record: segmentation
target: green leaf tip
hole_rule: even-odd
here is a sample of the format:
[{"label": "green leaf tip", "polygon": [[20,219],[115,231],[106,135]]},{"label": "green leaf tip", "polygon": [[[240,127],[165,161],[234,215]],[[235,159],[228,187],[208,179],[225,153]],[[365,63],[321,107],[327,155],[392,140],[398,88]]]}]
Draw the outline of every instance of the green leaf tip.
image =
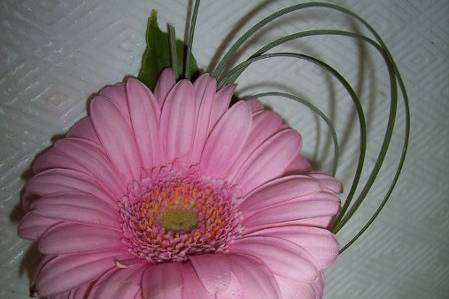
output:
[{"label": "green leaf tip", "polygon": [[[183,41],[176,39],[176,53],[170,50],[170,35],[159,28],[157,20],[157,11],[153,9],[148,19],[146,35],[146,48],[143,54],[141,68],[138,75],[139,80],[146,84],[150,89],[154,89],[158,78],[163,69],[169,67],[175,70],[177,79],[182,74],[186,73],[184,69],[187,47]],[[199,71],[195,58],[190,52],[189,76],[193,75]],[[175,68],[172,64],[175,60],[177,65]],[[176,59],[173,59],[173,54],[175,54]]]}]

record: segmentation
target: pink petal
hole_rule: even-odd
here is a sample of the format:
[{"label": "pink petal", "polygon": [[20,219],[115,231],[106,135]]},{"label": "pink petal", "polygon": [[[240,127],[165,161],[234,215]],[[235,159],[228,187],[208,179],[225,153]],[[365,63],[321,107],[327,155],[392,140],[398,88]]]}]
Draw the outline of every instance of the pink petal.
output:
[{"label": "pink petal", "polygon": [[182,287],[183,283],[182,278],[182,269],[180,263],[165,263],[151,266],[145,272],[143,276],[142,286],[144,298],[159,299],[182,299]]},{"label": "pink petal", "polygon": [[342,192],[342,184],[335,178],[326,174],[316,173],[310,173],[308,175],[318,180],[323,189],[331,192],[340,193]]},{"label": "pink petal", "polygon": [[310,162],[305,159],[299,154],[300,155],[297,155],[286,169],[284,173],[284,175],[291,175],[309,173],[312,169]]},{"label": "pink petal", "polygon": [[39,277],[39,276],[41,273],[43,268],[50,262],[56,258],[56,256],[40,255],[39,260],[36,267],[35,268],[32,272],[32,275],[30,285],[30,292],[36,293],[37,292],[36,287],[36,282]]},{"label": "pink petal", "polygon": [[261,210],[255,213],[243,220],[243,224],[250,230],[254,230],[258,227],[262,227],[265,228],[290,221],[294,221],[311,218],[336,215],[339,209],[339,203],[338,198],[334,194],[330,194],[326,192],[320,192],[302,197],[297,201],[293,201],[280,205]]},{"label": "pink petal", "polygon": [[108,86],[102,89],[98,94],[106,98],[116,107],[127,124],[127,125],[131,127],[131,123],[129,111],[128,106],[126,100],[126,89],[124,83],[119,83],[114,85]]},{"label": "pink petal", "polygon": [[74,297],[71,295],[72,291],[70,291],[68,292],[60,293],[55,295],[46,297],[46,299],[71,299]]},{"label": "pink petal", "polygon": [[142,292],[138,292],[134,298],[135,299],[144,299]]},{"label": "pink petal", "polygon": [[51,169],[41,172],[30,179],[26,186],[25,192],[22,198],[22,202],[25,210],[29,209],[30,205],[36,197],[58,193],[71,192],[78,192],[91,194],[95,198],[97,198],[109,204],[112,207],[116,209],[115,198],[95,182],[93,181],[91,177],[80,172],[67,169]]},{"label": "pink petal", "polygon": [[209,125],[208,132],[211,132],[219,120],[225,113],[228,109],[233,95],[235,90],[236,85],[230,85],[218,90],[216,94],[213,101],[214,103],[212,107]]},{"label": "pink petal", "polygon": [[260,209],[268,208],[270,206],[282,204],[294,199],[297,199],[305,195],[321,191],[321,186],[318,180],[305,175],[292,176],[282,177],[271,181],[261,186],[248,195],[240,205],[238,209],[248,215]]},{"label": "pink petal", "polygon": [[33,211],[29,211],[31,212],[26,213],[24,217],[21,220],[18,229],[18,233],[21,238],[29,240],[35,240],[39,239],[42,234],[50,227],[61,221],[61,220],[44,217],[38,214]]},{"label": "pink petal", "polygon": [[231,269],[241,287],[242,296],[217,296],[221,299],[229,298],[244,299],[248,298],[263,299],[280,299],[278,286],[270,270],[262,263],[249,257],[236,255],[228,255],[231,265]]},{"label": "pink petal", "polygon": [[135,298],[136,295],[141,292],[141,284],[143,273],[147,266],[140,264],[123,269],[118,268],[114,270],[104,279],[96,284],[95,285],[89,295],[89,298],[96,299],[106,299],[119,298],[128,299]]},{"label": "pink petal", "polygon": [[193,143],[195,123],[196,103],[193,93],[193,87],[190,81],[186,80],[180,80],[168,95],[163,107],[160,124],[160,136],[164,151],[166,160],[166,162],[171,162],[178,158],[188,162],[190,158],[190,155]]},{"label": "pink petal", "polygon": [[264,106],[258,99],[254,98],[250,98],[245,100],[249,106],[253,114],[264,110]]},{"label": "pink petal", "polygon": [[291,242],[282,239],[265,236],[251,236],[243,239],[234,241],[229,247],[229,251],[236,254],[243,254],[252,256],[263,261],[274,274],[299,281],[313,281],[317,276],[318,271],[314,265],[310,262],[310,256],[305,250]]},{"label": "pink petal", "polygon": [[334,220],[336,215],[331,215],[333,216],[327,216],[319,217],[304,219],[299,220],[290,222],[287,224],[298,225],[316,227],[320,228],[329,229]]},{"label": "pink petal", "polygon": [[280,276],[275,275],[276,280],[279,286],[280,291],[283,299],[295,299],[299,298],[304,299],[321,299],[322,297],[323,282],[320,274],[318,279],[316,279],[312,282],[300,282],[296,280],[290,279]]},{"label": "pink petal", "polygon": [[303,248],[308,252],[314,265],[321,271],[328,267],[334,263],[339,252],[339,248],[338,243],[334,235],[329,230],[314,227],[296,226],[289,225],[291,226],[285,226],[265,229],[255,232],[251,235],[275,237],[290,241]]},{"label": "pink petal", "polygon": [[90,226],[79,224],[61,224],[53,227],[42,236],[39,241],[39,249],[42,254],[60,254],[79,253],[91,251],[98,251],[103,250],[118,249],[122,247],[121,238],[121,232],[101,227]]},{"label": "pink petal", "polygon": [[121,178],[111,164],[107,157],[103,152],[100,146],[88,140],[79,138],[64,138],[56,142],[54,146],[39,156],[33,164],[33,171],[38,172],[53,168],[64,168],[82,172],[89,175],[105,188],[113,193],[117,198],[123,195],[126,191],[126,187],[123,183],[123,178]]},{"label": "pink petal", "polygon": [[[63,297],[63,299],[85,299],[90,298],[89,295],[90,291],[92,287],[95,283],[95,281],[87,283],[81,285],[76,288],[71,290],[69,293],[69,297]],[[103,276],[102,274],[101,278]]]},{"label": "pink petal", "polygon": [[89,117],[85,117],[74,124],[67,134],[67,137],[72,137],[86,139],[100,145],[100,141],[94,129],[91,121]]},{"label": "pink petal", "polygon": [[162,108],[167,96],[173,87],[176,83],[176,80],[174,72],[170,69],[167,68],[162,71],[159,78],[154,91],[154,95],[156,99]]},{"label": "pink petal", "polygon": [[248,138],[252,123],[250,111],[245,102],[240,101],[231,108],[220,120],[210,135],[206,143],[201,160],[200,165],[204,175],[223,178],[227,175],[228,171],[233,163],[239,156]]},{"label": "pink petal", "polygon": [[119,217],[112,208],[102,201],[95,198],[88,194],[70,192],[72,193],[68,193],[52,194],[38,199],[33,202],[30,207],[38,214],[48,218],[56,219],[61,221],[74,222],[104,226],[118,229],[120,225],[118,221]]},{"label": "pink petal", "polygon": [[209,299],[213,298],[213,295],[209,294],[205,289],[199,279],[191,263],[182,263],[183,288],[182,299]]},{"label": "pink petal", "polygon": [[225,255],[219,254],[206,254],[204,255],[195,255],[190,257],[190,260],[200,280],[204,286],[207,291],[212,294],[215,294],[224,290],[226,290],[229,285],[231,277],[230,265],[229,261]]},{"label": "pink petal", "polygon": [[244,148],[239,156],[237,160],[234,164],[230,173],[230,178],[236,175],[249,157],[254,151],[262,145],[264,141],[265,141],[276,133],[285,128],[282,120],[279,115],[271,111],[264,111],[253,116],[253,123],[250,134]]},{"label": "pink petal", "polygon": [[279,132],[267,140],[258,148],[252,153],[242,166],[239,172],[233,181],[239,184],[244,195],[262,184],[279,176],[282,174],[293,159],[299,152],[301,145],[301,137],[295,130],[287,129]]},{"label": "pink petal", "polygon": [[48,262],[42,269],[36,282],[36,285],[39,295],[46,296],[65,291],[95,279],[103,273],[115,266],[114,261],[114,257],[124,255],[128,253],[121,251],[109,251],[111,252],[93,253],[87,253],[79,255],[60,255]]},{"label": "pink petal", "polygon": [[192,152],[192,163],[195,164],[199,162],[204,146],[206,142],[209,131],[208,129],[211,117],[211,113],[214,107],[214,101],[216,90],[217,85],[215,79],[211,78],[208,74],[203,74],[194,82],[195,97],[199,103],[198,114],[195,129],[195,135],[193,147]]},{"label": "pink petal", "polygon": [[126,85],[126,89],[132,126],[140,155],[141,160],[145,168],[150,169],[156,164],[158,163],[158,158],[160,155],[159,142],[159,138],[158,134],[159,130],[159,123],[160,107],[150,90],[139,81],[133,78],[128,78]]},{"label": "pink petal", "polygon": [[91,101],[90,108],[90,115],[94,127],[106,153],[118,172],[122,174],[128,182],[134,179],[140,179],[141,166],[139,157],[134,138],[131,130],[117,108],[106,98],[101,96],[97,96]]},{"label": "pink petal", "polygon": [[[231,278],[229,286],[226,290],[217,294],[215,299],[231,299],[229,298],[236,299],[244,299],[243,294],[245,287],[241,285],[241,284],[238,280],[235,274],[231,272]],[[267,273],[270,277],[272,275],[268,270]],[[265,269],[266,271],[266,266]]]}]

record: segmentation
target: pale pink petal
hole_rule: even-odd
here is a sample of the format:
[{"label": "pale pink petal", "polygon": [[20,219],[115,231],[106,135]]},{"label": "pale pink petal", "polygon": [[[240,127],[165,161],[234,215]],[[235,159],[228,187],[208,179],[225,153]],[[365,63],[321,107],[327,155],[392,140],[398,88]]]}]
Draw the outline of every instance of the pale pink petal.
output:
[{"label": "pale pink petal", "polygon": [[193,147],[192,152],[192,163],[195,164],[199,162],[209,131],[208,129],[211,117],[211,112],[214,107],[214,101],[216,90],[217,85],[215,79],[211,78],[208,74],[203,74],[194,82],[195,97],[199,104],[198,113],[195,129],[195,134]]},{"label": "pale pink petal", "polygon": [[[230,283],[227,289],[217,294],[214,299],[245,299],[243,296],[244,291],[245,287],[241,285],[235,274],[231,272],[231,276]],[[267,274],[271,276],[272,274],[268,271],[270,270],[264,269],[267,270]]]},{"label": "pale pink petal", "polygon": [[61,221],[56,219],[47,218],[35,213],[34,211],[29,211],[31,212],[26,213],[24,217],[21,220],[18,229],[18,233],[21,238],[29,240],[36,240],[50,227]]},{"label": "pale pink petal", "polygon": [[119,268],[115,269],[100,282],[96,283],[89,294],[89,298],[96,299],[109,299],[116,298],[131,299],[141,292],[141,284],[143,273],[147,266],[143,264],[137,264],[123,269]]},{"label": "pale pink petal", "polygon": [[320,271],[325,269],[334,263],[339,252],[339,248],[338,243],[334,235],[329,230],[314,227],[296,226],[288,225],[290,226],[284,226],[260,230],[251,234],[252,235],[275,237],[290,241],[303,248],[310,254],[311,260],[316,267]]},{"label": "pale pink petal", "polygon": [[112,194],[93,181],[91,177],[83,173],[67,169],[49,169],[38,174],[31,178],[27,184],[22,199],[23,206],[25,210],[29,209],[30,204],[38,197],[57,193],[72,192],[78,192],[91,194],[95,198],[97,198],[107,203],[112,207],[116,207],[115,201],[116,201]]},{"label": "pale pink petal", "polygon": [[227,174],[234,161],[238,158],[248,138],[252,123],[250,111],[245,102],[240,101],[231,108],[220,120],[210,135],[206,143],[201,160],[200,165],[204,175],[206,175],[220,178],[224,178]]},{"label": "pale pink petal", "polygon": [[121,115],[118,109],[106,98],[102,96],[97,96],[91,101],[90,108],[90,116],[94,127],[106,153],[110,160],[115,166],[116,170],[118,171],[126,178],[127,182],[140,178],[141,165],[135,141],[131,129]]},{"label": "pale pink petal", "polygon": [[213,103],[214,101],[211,111],[210,120],[208,130],[208,132],[211,132],[219,120],[225,113],[228,109],[233,95],[235,90],[236,85],[230,85],[224,87],[217,92],[214,98]]},{"label": "pale pink petal", "polygon": [[244,148],[236,161],[232,167],[229,177],[230,181],[240,171],[245,162],[254,151],[262,145],[264,141],[286,127],[279,115],[271,111],[265,111],[257,114],[253,116],[253,123],[250,134]]},{"label": "pale pink petal", "polygon": [[81,285],[76,288],[71,290],[69,293],[69,297],[62,297],[65,299],[85,299],[89,298],[88,296],[92,287],[95,283],[95,281],[91,282],[89,282]]},{"label": "pale pink petal", "polygon": [[247,196],[246,196],[241,204],[240,203],[239,209],[247,215],[255,212],[260,209],[267,208],[276,205],[282,204],[294,199],[297,199],[305,195],[321,191],[322,189],[319,181],[306,175],[297,175],[293,176],[282,177],[271,181],[259,187]]},{"label": "pale pink petal", "polygon": [[279,286],[281,293],[281,299],[299,299],[297,298],[305,299],[322,299],[322,292],[323,284],[322,280],[321,275],[312,282],[300,282],[296,280],[286,278],[281,276],[275,275],[276,280]]},{"label": "pale pink petal", "polygon": [[118,229],[120,226],[118,214],[109,206],[105,203],[88,194],[69,192],[65,193],[59,193],[47,195],[32,202],[30,207],[35,213],[45,217],[68,222],[74,222],[104,226]]},{"label": "pale pink petal", "polygon": [[140,264],[148,264],[148,262],[144,259],[134,256],[126,256],[128,257],[120,258],[116,258],[116,263],[117,267],[122,268],[128,268],[128,267]]},{"label": "pale pink petal", "polygon": [[77,122],[73,126],[68,132],[66,135],[68,137],[72,137],[86,139],[100,145],[100,141],[94,129],[91,121],[89,117],[85,117]]},{"label": "pale pink petal", "polygon": [[301,137],[295,130],[287,129],[279,132],[271,137],[263,143],[260,147],[255,150],[243,164],[238,173],[233,181],[239,184],[244,195],[259,186],[281,175],[293,159],[299,152],[301,145]]},{"label": "pale pink petal", "polygon": [[253,126],[247,144],[248,147],[252,148],[251,152],[256,148],[262,144],[263,142],[276,133],[286,127],[280,115],[272,111],[263,111],[253,116]]},{"label": "pale pink petal", "polygon": [[309,173],[308,175],[318,180],[319,180],[320,183],[323,189],[331,192],[340,193],[342,192],[342,184],[335,178],[326,174],[318,173]]},{"label": "pale pink petal", "polygon": [[264,106],[258,99],[254,98],[248,98],[250,99],[245,99],[245,100],[249,106],[253,114],[264,110]]},{"label": "pale pink petal", "polygon": [[[339,207],[335,214],[323,216],[318,216],[311,218],[307,218],[290,221],[285,223],[291,225],[298,225],[309,226],[328,229],[330,228],[339,212]],[[311,194],[301,198],[301,200],[312,200],[317,199],[338,202],[340,207],[339,199],[335,193],[326,191],[321,191],[315,195]]]},{"label": "pale pink petal", "polygon": [[115,197],[121,197],[126,191],[126,185],[123,184],[123,179],[113,167],[99,145],[85,139],[77,138],[64,138],[56,142],[54,146],[39,156],[33,163],[33,171],[38,172],[53,168],[64,168],[82,172],[92,176],[103,188],[112,192]]},{"label": "pale pink petal", "polygon": [[312,167],[309,161],[305,159],[299,154],[294,159],[286,169],[284,173],[284,175],[291,175],[309,173],[312,169]]},{"label": "pale pink petal", "polygon": [[196,103],[193,92],[193,87],[190,81],[186,80],[180,80],[168,95],[163,107],[160,124],[160,136],[163,147],[163,151],[165,155],[166,162],[171,162],[177,159],[181,159],[184,161],[189,162],[191,150],[193,145],[195,123]]},{"label": "pale pink petal", "polygon": [[200,281],[197,274],[194,269],[191,263],[182,263],[183,288],[182,297],[184,299],[213,299],[214,297],[213,295],[208,293]]},{"label": "pale pink petal", "polygon": [[94,280],[109,269],[115,267],[114,261],[114,257],[117,256],[127,255],[127,253],[122,251],[108,251],[110,252],[94,253],[88,253],[77,255],[60,255],[48,262],[42,269],[36,281],[36,285],[39,295],[46,296],[59,293],[81,285],[90,281]]},{"label": "pale pink petal", "polygon": [[[238,292],[235,292],[235,288],[231,288],[227,293],[231,293],[231,296],[216,296],[221,299],[229,298],[242,299],[252,298],[259,299],[281,299],[279,295],[279,289],[272,273],[265,265],[265,264],[257,260],[246,256],[232,255],[228,255],[229,260],[231,265],[231,269],[241,287],[242,297],[239,296]],[[236,296],[230,291],[234,291]]]},{"label": "pale pink petal", "polygon": [[326,216],[303,219],[286,223],[289,224],[300,225],[320,228],[329,229],[331,225],[334,222],[336,214],[331,216]]},{"label": "pale pink petal", "polygon": [[49,296],[45,299],[71,299],[74,297],[71,295],[72,291],[68,291],[70,292],[65,292],[57,294],[52,296]]},{"label": "pale pink petal", "polygon": [[36,282],[43,269],[48,263],[56,258],[56,256],[40,255],[39,260],[35,268],[33,269],[30,284],[30,294],[33,296],[37,295],[36,284]]},{"label": "pale pink petal", "polygon": [[130,114],[129,111],[126,99],[126,89],[124,83],[118,83],[118,84],[105,87],[98,93],[102,96],[106,97],[118,110],[127,124],[131,126]]},{"label": "pale pink petal", "polygon": [[311,218],[336,215],[339,209],[339,199],[333,194],[322,192],[321,192],[301,197],[299,200],[295,200],[284,204],[275,206],[260,210],[243,220],[243,224],[251,231],[252,231],[259,227],[268,227],[287,222],[301,220]]},{"label": "pale pink petal", "polygon": [[182,287],[183,285],[181,263],[165,263],[150,266],[150,268],[145,271],[142,282],[142,286],[144,298],[149,299],[182,299]]},{"label": "pale pink petal", "polygon": [[300,281],[313,281],[318,276],[318,270],[313,264],[310,259],[310,255],[302,248],[289,241],[277,238],[266,236],[251,236],[239,240],[235,240],[229,247],[229,252],[236,254],[243,254],[253,256],[263,261],[272,272],[277,275]]},{"label": "pale pink petal", "polygon": [[58,254],[81,253],[91,251],[102,251],[110,249],[119,249],[123,247],[121,240],[121,232],[119,231],[101,227],[90,226],[79,224],[60,224],[49,229],[39,240],[39,251],[44,254]]},{"label": "pale pink petal", "polygon": [[230,264],[228,259],[225,255],[221,254],[205,254],[203,255],[195,255],[190,257],[190,260],[199,278],[203,285],[209,293],[214,294],[226,290],[229,285],[231,277]]},{"label": "pale pink petal", "polygon": [[126,85],[126,89],[131,122],[140,155],[141,160],[145,168],[149,169],[159,162],[158,158],[160,155],[160,148],[158,132],[159,132],[159,123],[160,107],[150,90],[138,80],[133,78],[128,78]]},{"label": "pale pink petal", "polygon": [[154,95],[156,99],[159,103],[162,108],[167,96],[173,87],[176,83],[176,80],[174,72],[170,69],[166,68],[161,73],[154,90]]}]

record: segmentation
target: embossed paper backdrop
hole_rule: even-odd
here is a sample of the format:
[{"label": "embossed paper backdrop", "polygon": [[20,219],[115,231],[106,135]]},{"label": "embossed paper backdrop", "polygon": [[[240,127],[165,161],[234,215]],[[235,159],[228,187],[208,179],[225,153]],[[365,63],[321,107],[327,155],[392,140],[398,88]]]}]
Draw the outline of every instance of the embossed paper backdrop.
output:
[{"label": "embossed paper backdrop", "polygon": [[[29,270],[35,260],[35,249],[16,236],[16,227],[22,213],[17,206],[23,184],[33,157],[84,115],[87,98],[105,85],[121,81],[125,75],[136,75],[144,48],[146,20],[152,8],[158,9],[161,28],[169,21],[182,34],[186,19],[187,1],[55,0],[1,0],[0,5],[0,229],[0,299],[28,298]],[[410,94],[412,118],[412,130],[410,150],[403,174],[389,204],[366,235],[338,260],[337,264],[327,273],[326,298],[340,299],[357,298],[427,298],[443,299],[449,296],[449,47],[449,1],[404,0],[398,1],[348,0],[337,2],[366,18],[384,38],[399,66]],[[293,90],[316,103],[335,120],[342,143],[341,163],[337,175],[348,187],[354,170],[358,132],[350,100],[337,82],[312,65],[285,59],[275,59],[276,66],[264,63],[253,66],[240,79],[239,95],[270,90]],[[366,176],[377,154],[388,113],[388,83],[386,70],[379,55],[367,47],[346,38],[307,38],[280,48],[313,54],[339,69],[356,87],[367,110],[368,121],[371,126]],[[232,40],[236,37],[227,33],[241,27],[240,32],[267,14],[298,1],[223,1],[203,0],[193,48],[201,67],[205,68],[221,48],[223,37]],[[329,170],[332,153],[325,126],[300,105],[273,98],[265,102],[281,113],[291,125],[301,130],[304,138],[304,152],[321,170]],[[288,17],[269,28],[243,53],[244,57],[275,36],[309,28],[344,28],[363,31],[360,27],[339,14],[320,9],[311,9]],[[379,180],[359,216],[352,221],[339,237],[345,243],[371,213],[381,198],[394,169],[394,162],[400,152],[404,110],[399,108],[398,126],[390,155]]]}]

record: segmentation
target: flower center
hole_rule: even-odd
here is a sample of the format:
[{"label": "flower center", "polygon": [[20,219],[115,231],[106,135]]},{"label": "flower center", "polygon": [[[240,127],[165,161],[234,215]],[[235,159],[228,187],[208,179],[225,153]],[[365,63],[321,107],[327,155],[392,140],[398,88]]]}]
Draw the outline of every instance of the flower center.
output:
[{"label": "flower center", "polygon": [[195,211],[189,208],[185,208],[181,206],[182,207],[175,207],[168,210],[163,213],[160,219],[160,224],[161,222],[162,227],[168,231],[179,232],[189,232],[197,226],[198,222],[198,218]]},{"label": "flower center", "polygon": [[234,189],[225,183],[215,181],[192,174],[162,171],[154,176],[145,180],[130,189],[135,189],[122,199],[120,211],[122,218],[122,226],[125,240],[131,253],[154,263],[177,261],[185,261],[191,255],[219,252],[225,250],[231,240],[240,234],[239,213],[235,207]]}]

